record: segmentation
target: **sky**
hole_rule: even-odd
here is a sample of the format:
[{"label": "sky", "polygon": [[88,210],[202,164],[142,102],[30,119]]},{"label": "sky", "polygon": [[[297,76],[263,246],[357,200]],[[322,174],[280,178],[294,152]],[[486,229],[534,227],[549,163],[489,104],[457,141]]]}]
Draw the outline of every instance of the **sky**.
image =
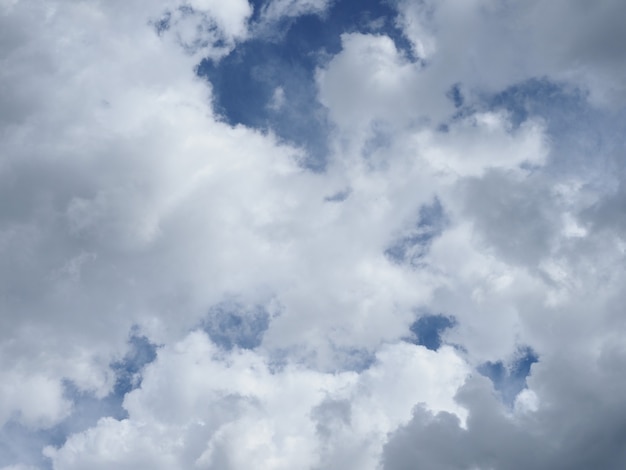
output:
[{"label": "sky", "polygon": [[233,470],[575,470],[626,469],[626,47],[624,0],[148,0],[0,0],[0,470],[200,469]]}]

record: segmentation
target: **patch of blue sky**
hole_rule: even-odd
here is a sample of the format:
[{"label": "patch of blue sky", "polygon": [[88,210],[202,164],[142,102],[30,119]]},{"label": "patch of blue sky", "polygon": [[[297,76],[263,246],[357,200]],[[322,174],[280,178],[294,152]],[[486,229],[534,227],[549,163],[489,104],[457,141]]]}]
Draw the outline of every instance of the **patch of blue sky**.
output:
[{"label": "patch of blue sky", "polygon": [[[312,364],[321,364],[322,369],[330,373],[346,372],[347,371],[359,373],[368,369],[376,363],[376,352],[367,348],[345,346],[329,341],[330,350],[324,350],[324,354],[320,355],[319,351],[306,348],[302,346],[293,346],[286,348],[279,348],[268,350],[268,368],[274,374],[284,372],[286,367],[290,365],[296,364],[308,367]],[[333,356],[332,366],[328,369],[328,353]]]},{"label": "patch of blue sky", "polygon": [[324,201],[329,202],[334,202],[336,203],[345,201],[350,195],[352,192],[351,188],[347,188],[347,189],[342,190],[335,193],[329,196],[325,197]]},{"label": "patch of blue sky", "polygon": [[446,97],[454,106],[455,110],[450,118],[439,124],[438,131],[446,133],[449,132],[450,125],[458,121],[460,121],[476,113],[480,107],[491,107],[496,108],[488,100],[492,97],[479,96],[479,103],[472,102],[466,99],[466,97],[463,91],[463,86],[461,82],[457,82],[449,88],[446,93]]},{"label": "patch of blue sky", "polygon": [[144,367],[155,360],[157,355],[157,346],[149,341],[145,336],[137,336],[133,335],[129,341],[130,346],[130,350],[122,360],[113,364],[112,367],[116,374],[116,383],[114,389],[114,396],[119,397],[123,397],[127,393],[141,385],[141,372]]},{"label": "patch of blue sky", "polygon": [[594,175],[599,185],[605,185],[623,168],[626,143],[626,110],[595,106],[589,100],[588,92],[571,84],[550,80],[544,77],[538,77],[519,82],[496,93],[479,95],[472,100],[467,99],[463,92],[463,85],[460,81],[448,90],[447,97],[455,106],[456,111],[450,118],[439,125],[438,130],[445,133],[453,123],[479,111],[502,111],[507,113],[513,132],[530,119],[540,122],[544,128],[549,142],[550,154],[543,171],[547,175],[553,174],[563,181],[570,174],[575,177],[580,174]]},{"label": "patch of blue sky", "polygon": [[0,467],[21,464],[43,469],[52,468],[49,460],[40,451],[47,446],[61,447],[70,435],[81,432],[96,425],[101,417],[110,417],[120,420],[128,417],[126,410],[122,406],[124,396],[130,391],[140,386],[142,369],[148,364],[156,359],[156,346],[142,336],[137,336],[133,334],[129,340],[129,351],[123,359],[112,364],[111,368],[116,373],[116,382],[112,392],[101,400],[90,393],[81,391],[70,381],[64,382],[64,394],[72,403],[71,415],[58,424],[50,428],[34,431],[12,419],[0,429]]},{"label": "patch of blue sky", "polygon": [[269,326],[270,315],[263,307],[259,306],[248,308],[234,301],[225,301],[212,308],[202,323],[202,328],[216,345],[226,350],[232,350],[233,348],[254,349],[260,346],[265,332]]},{"label": "patch of blue sky", "polygon": [[622,110],[611,110],[594,106],[589,100],[587,92],[564,83],[559,83],[543,78],[524,81],[485,99],[486,105],[491,109],[508,111],[514,128],[530,118],[539,118],[543,123],[550,138],[551,157],[546,170],[562,177],[567,173],[598,172],[604,177],[612,174],[623,165],[623,152],[615,152],[616,147],[623,149],[626,145],[626,112]]},{"label": "patch of blue sky", "polygon": [[328,150],[327,139],[328,126],[326,112],[317,100],[313,69],[299,58],[288,57],[280,44],[262,40],[250,40],[236,48],[232,53],[217,64],[207,61],[203,62],[198,69],[199,75],[206,77],[213,85],[216,110],[232,125],[241,124],[266,131],[271,130],[281,139],[304,148],[307,152],[306,166],[315,170],[323,169]]},{"label": "patch of blue sky", "polygon": [[500,395],[503,402],[509,406],[513,406],[515,399],[519,393],[527,387],[526,379],[530,373],[532,364],[537,363],[539,359],[535,352],[530,347],[524,347],[519,349],[515,359],[508,367],[503,361],[491,362],[487,362],[478,367],[478,372],[487,377],[492,381],[495,389]]},{"label": "patch of blue sky", "polygon": [[[266,131],[271,129],[279,138],[302,147],[308,155],[304,162],[306,167],[315,171],[324,171],[328,153],[328,139],[331,129],[325,108],[318,102],[315,78],[316,69],[341,50],[341,33],[360,32],[387,35],[395,41],[397,47],[408,57],[414,59],[410,43],[395,24],[396,12],[390,2],[379,0],[363,0],[358,2],[347,0],[335,0],[323,15],[307,14],[297,17],[284,18],[272,26],[272,34],[263,33],[255,34],[250,40],[240,43],[228,56],[217,62],[207,59],[198,65],[197,74],[212,82],[215,109],[232,125],[241,124]],[[252,32],[261,19],[261,11],[267,5],[267,1],[253,1],[254,13],[250,21]]]},{"label": "patch of blue sky", "polygon": [[408,263],[414,265],[419,265],[422,259],[428,251],[433,239],[440,235],[443,231],[447,222],[444,210],[438,198],[435,198],[431,204],[425,205],[420,208],[418,220],[416,224],[408,233],[404,234],[392,243],[385,251],[386,256],[396,263]]},{"label": "patch of blue sky", "polygon": [[544,78],[534,78],[514,85],[492,96],[485,97],[487,105],[492,109],[504,109],[510,113],[511,121],[514,126],[518,126],[530,117],[537,116],[544,117],[553,132],[565,131],[570,128],[572,124],[581,119],[590,111],[586,94],[581,90],[561,83],[557,83]]},{"label": "patch of blue sky", "polygon": [[412,337],[408,338],[408,341],[421,345],[430,350],[436,351],[442,346],[442,333],[447,329],[456,326],[456,320],[452,317],[439,314],[427,314],[419,317],[410,327]]},{"label": "patch of blue sky", "polygon": [[22,425],[15,421],[10,421],[0,428],[0,467],[21,464],[43,469],[52,469],[51,463],[43,455],[41,451],[47,446],[61,447],[69,436],[95,426],[101,417],[112,417],[116,419],[123,419],[127,417],[127,413],[122,407],[123,396],[113,393],[101,400],[89,393],[79,392],[74,385],[68,382],[65,386],[65,394],[72,402],[72,412],[70,416],[52,428],[33,431],[33,429]]},{"label": "patch of blue sky", "polygon": [[49,445],[62,446],[69,435],[83,431],[95,425],[100,418],[105,417],[110,417],[120,420],[128,417],[127,411],[122,406],[125,393],[122,393],[115,387],[114,391],[107,396],[101,399],[96,398],[93,394],[79,391],[70,381],[65,384],[65,396],[72,401],[72,414],[66,419],[48,431]]},{"label": "patch of blue sky", "polygon": [[171,12],[167,11],[160,19],[156,20],[151,23],[156,30],[157,34],[161,35],[170,28]]},{"label": "patch of blue sky", "polygon": [[464,105],[465,100],[460,87],[460,84],[457,83],[450,88],[446,95],[453,103],[456,108],[460,108]]},{"label": "patch of blue sky", "polygon": [[[66,436],[83,430],[95,425],[100,418],[104,416],[112,417],[116,419],[123,419],[127,417],[127,411],[122,407],[123,399],[127,393],[141,386],[141,372],[147,365],[155,360],[157,355],[157,346],[150,342],[146,337],[133,334],[129,340],[129,350],[122,360],[114,362],[111,367],[117,377],[112,393],[100,400],[89,393],[79,391],[70,381],[65,384],[65,394],[73,403],[73,411],[71,416],[51,430],[51,437],[58,436],[64,440]],[[54,445],[60,445],[64,442],[54,442]]]},{"label": "patch of blue sky", "polygon": [[587,94],[582,90],[563,83],[558,83],[545,78],[532,78],[513,85],[493,94],[478,95],[478,102],[467,106],[462,91],[462,84],[457,83],[448,91],[447,96],[454,104],[457,110],[453,120],[475,112],[477,108],[484,108],[494,111],[507,111],[512,127],[516,128],[530,118],[537,117],[544,119],[549,131],[553,133],[561,134],[571,130],[572,126],[583,122],[590,123],[596,121],[597,115],[592,117],[593,111],[587,100]]},{"label": "patch of blue sky", "polygon": [[348,371],[357,372],[361,372],[370,368],[376,361],[376,357],[374,353],[366,349],[356,348],[335,348],[334,352],[336,359],[336,363],[342,366],[336,371],[341,372]]}]

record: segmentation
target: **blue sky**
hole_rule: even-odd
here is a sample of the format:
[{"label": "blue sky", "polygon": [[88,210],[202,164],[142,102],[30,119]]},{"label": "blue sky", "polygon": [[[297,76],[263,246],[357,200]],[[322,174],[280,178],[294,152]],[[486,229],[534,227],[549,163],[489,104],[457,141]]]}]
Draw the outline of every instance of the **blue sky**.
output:
[{"label": "blue sky", "polygon": [[[207,59],[200,63],[197,70],[198,75],[207,79],[214,87],[214,104],[216,109],[231,124],[241,124],[265,130],[272,130],[280,138],[305,148],[307,152],[306,166],[321,172],[325,168],[332,125],[329,121],[325,108],[318,102],[315,75],[317,68],[341,50],[341,33],[354,32],[384,34],[392,38],[398,48],[410,56],[411,48],[401,31],[394,23],[395,13],[390,3],[378,1],[359,2],[343,1],[331,2],[323,13],[314,12],[295,17],[280,18],[268,27],[262,25],[263,9],[267,7],[267,2],[253,2],[254,11],[250,19],[250,29],[259,28],[262,32],[259,36],[246,41],[237,47],[227,56],[218,61]],[[281,90],[281,104],[274,103],[276,90]]]},{"label": "blue sky", "polygon": [[327,469],[372,470],[489,468],[494,470],[624,468],[626,331],[624,317],[625,247],[626,63],[623,1],[606,0],[585,6],[566,1],[438,0],[168,0],[91,3],[60,0],[0,0],[0,444],[0,470],[160,469]]}]

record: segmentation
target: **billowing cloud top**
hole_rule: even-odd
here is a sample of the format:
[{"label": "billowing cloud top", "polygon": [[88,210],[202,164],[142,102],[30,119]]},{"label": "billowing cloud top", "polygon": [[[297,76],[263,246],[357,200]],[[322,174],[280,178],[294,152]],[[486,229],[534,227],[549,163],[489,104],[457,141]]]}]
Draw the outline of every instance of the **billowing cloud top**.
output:
[{"label": "billowing cloud top", "polygon": [[430,469],[626,469],[626,215],[626,111],[626,38],[624,1],[380,0],[171,0],[108,2],[53,0],[0,0],[0,470],[158,469]]}]

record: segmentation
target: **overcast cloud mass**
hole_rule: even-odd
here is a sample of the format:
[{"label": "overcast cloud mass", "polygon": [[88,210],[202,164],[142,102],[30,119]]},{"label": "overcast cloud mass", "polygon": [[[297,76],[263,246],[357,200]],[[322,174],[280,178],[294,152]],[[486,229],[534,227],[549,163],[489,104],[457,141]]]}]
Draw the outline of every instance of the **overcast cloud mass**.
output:
[{"label": "overcast cloud mass", "polygon": [[0,470],[199,469],[234,470],[623,470],[626,466],[626,143],[626,1],[617,0],[0,0]]}]

